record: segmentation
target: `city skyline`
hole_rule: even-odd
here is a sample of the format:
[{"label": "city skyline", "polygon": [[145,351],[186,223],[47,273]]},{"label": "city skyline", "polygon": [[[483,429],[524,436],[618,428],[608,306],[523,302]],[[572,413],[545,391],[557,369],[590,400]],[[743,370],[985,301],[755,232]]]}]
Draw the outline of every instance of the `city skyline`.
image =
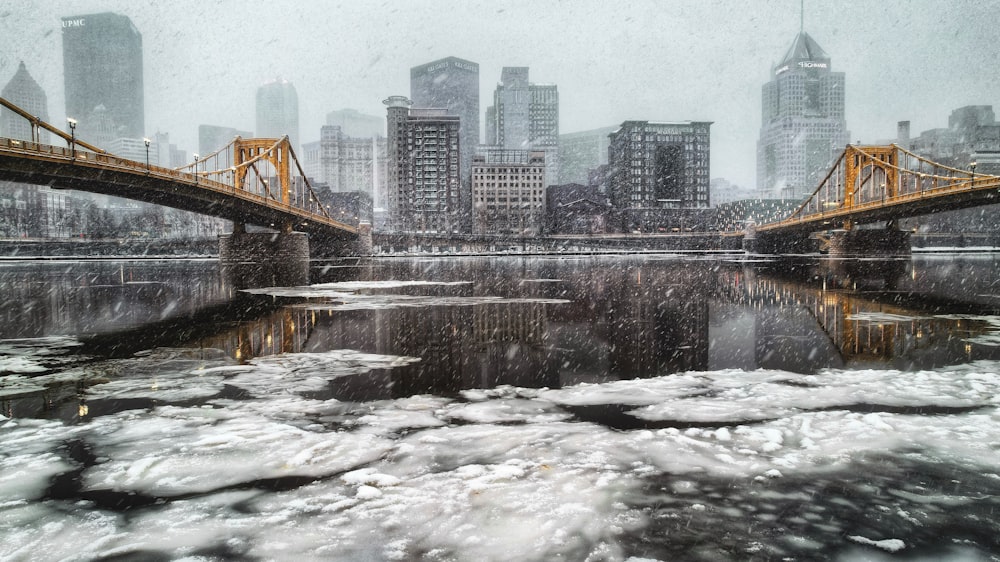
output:
[{"label": "city skyline", "polygon": [[[756,142],[760,125],[761,86],[799,31],[799,3],[792,0],[747,3],[748,10],[734,10],[719,2],[637,2],[623,9],[590,2],[559,4],[422,2],[348,5],[323,10],[282,2],[267,18],[241,17],[242,25],[227,29],[233,7],[179,2],[144,7],[122,0],[88,0],[55,14],[44,6],[12,4],[0,11],[0,23],[12,40],[0,59],[0,83],[10,79],[22,59],[49,97],[49,114],[56,125],[64,122],[59,18],[75,14],[111,11],[128,16],[144,36],[146,133],[169,132],[177,145],[192,152],[197,146],[198,124],[208,123],[252,130],[256,87],[280,75],[295,84],[300,94],[302,142],[317,141],[326,113],[344,107],[379,116],[384,97],[407,91],[410,67],[452,56],[480,63],[480,99],[488,99],[503,66],[524,65],[560,88],[561,133],[618,125],[625,120],[713,120],[712,176],[750,187],[756,183]],[[918,14],[907,2],[891,1],[872,6],[856,2],[806,2],[804,27],[834,59],[834,71],[846,73],[847,125],[854,139],[870,142],[894,137],[897,121],[910,120],[914,134],[945,125],[950,110],[967,105],[1000,105],[996,85],[984,72],[1000,57],[1000,46],[990,38],[1000,4],[969,0],[957,2],[923,2]],[[243,57],[247,37],[266,37],[254,45],[256,57]],[[338,21],[350,21],[357,31],[329,34]],[[243,3],[248,13],[264,13],[264,3]],[[865,18],[844,18],[850,7],[864,8]],[[897,94],[885,85],[910,84],[914,87]],[[423,33],[433,21],[448,32]]]}]

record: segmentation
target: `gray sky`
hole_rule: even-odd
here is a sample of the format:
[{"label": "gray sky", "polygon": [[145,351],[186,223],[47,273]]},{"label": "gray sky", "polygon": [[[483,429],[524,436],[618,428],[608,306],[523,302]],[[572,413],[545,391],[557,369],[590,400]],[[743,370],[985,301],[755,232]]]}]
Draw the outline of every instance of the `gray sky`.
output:
[{"label": "gray sky", "polygon": [[[760,125],[760,90],[799,30],[799,0],[648,0],[619,2],[604,0],[425,0],[320,2],[315,0],[170,1],[100,0],[50,1],[0,0],[0,85],[7,83],[22,59],[48,96],[51,121],[64,124],[60,17],[110,11],[128,15],[144,37],[146,133],[169,132],[171,141],[190,152],[197,151],[197,125],[205,123],[254,130],[254,94],[259,85],[280,76],[293,82],[299,95],[301,140],[317,140],[327,111],[346,108],[384,116],[381,100],[392,94],[409,95],[409,67],[451,55],[480,63],[481,111],[485,111],[503,66],[530,66],[532,82],[558,84],[562,133],[614,125],[628,119],[663,121],[712,120],[712,175],[745,186],[755,185],[756,143]],[[847,120],[852,140],[870,142],[894,137],[898,120],[911,120],[913,133],[946,125],[949,111],[967,104],[989,104],[1000,113],[1000,0],[805,0],[805,29],[831,56],[833,70],[846,72]]]}]

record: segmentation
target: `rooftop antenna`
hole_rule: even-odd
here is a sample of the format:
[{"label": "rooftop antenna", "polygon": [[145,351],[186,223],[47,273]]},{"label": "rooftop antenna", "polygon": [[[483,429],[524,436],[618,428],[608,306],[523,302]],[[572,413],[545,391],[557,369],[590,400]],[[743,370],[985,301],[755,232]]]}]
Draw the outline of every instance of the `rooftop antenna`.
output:
[{"label": "rooftop antenna", "polygon": [[804,32],[804,0],[800,0],[800,34]]}]

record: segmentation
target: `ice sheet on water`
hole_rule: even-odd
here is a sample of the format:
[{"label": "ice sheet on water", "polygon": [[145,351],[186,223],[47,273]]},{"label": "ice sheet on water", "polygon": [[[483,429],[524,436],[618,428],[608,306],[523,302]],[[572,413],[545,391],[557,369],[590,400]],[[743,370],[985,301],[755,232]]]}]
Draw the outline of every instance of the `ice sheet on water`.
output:
[{"label": "ice sheet on water", "polygon": [[133,358],[107,361],[89,368],[90,375],[83,380],[99,377],[105,379],[88,388],[86,394],[88,399],[148,399],[166,402],[174,402],[208,397],[216,394],[222,389],[225,377],[217,368],[232,365],[234,361],[219,350],[208,349],[158,348]]},{"label": "ice sheet on water", "polygon": [[[76,338],[61,336],[14,339],[0,340],[0,377],[8,374],[31,374],[47,372],[55,368],[81,359],[73,355],[80,343]],[[12,386],[8,383],[0,378],[0,385]]]},{"label": "ice sheet on water", "polygon": [[385,355],[366,353],[354,350],[343,349],[317,353],[303,353],[285,354],[254,359],[249,362],[254,368],[245,368],[227,380],[228,384],[245,390],[256,396],[265,397],[277,394],[298,393],[321,390],[327,386],[332,378],[363,374],[378,369],[391,369],[418,362],[419,358],[405,356]]},{"label": "ice sheet on water", "polygon": [[427,295],[414,295],[394,294],[388,291],[405,287],[438,286],[456,286],[472,284],[468,281],[450,282],[398,281],[339,282],[302,287],[250,289],[246,292],[271,296],[322,299],[321,302],[311,302],[293,305],[298,308],[305,308],[311,310],[380,310],[403,307],[458,306],[471,306],[493,304],[511,304],[522,303],[545,304],[563,304],[571,301],[563,299],[528,298],[507,298],[495,296]]},{"label": "ice sheet on water", "polygon": [[120,491],[137,491],[157,496],[199,493],[260,480],[296,476],[321,477],[351,469],[375,460],[389,450],[391,442],[373,436],[342,432],[312,431],[257,415],[213,409],[163,407],[152,417],[125,413],[96,420],[89,435],[97,454],[109,460],[89,468],[84,475],[85,490],[108,489]]},{"label": "ice sheet on water", "polygon": [[849,321],[859,321],[883,324],[895,324],[919,320],[927,317],[902,315],[880,312],[856,312],[848,315],[844,318]]},{"label": "ice sheet on water", "polygon": [[67,436],[66,428],[60,423],[48,420],[26,419],[9,419],[3,418],[0,422],[0,513],[4,513],[4,505],[14,506],[22,502],[40,497],[44,492],[52,477],[71,468],[70,463],[64,459],[57,449],[59,445]]}]

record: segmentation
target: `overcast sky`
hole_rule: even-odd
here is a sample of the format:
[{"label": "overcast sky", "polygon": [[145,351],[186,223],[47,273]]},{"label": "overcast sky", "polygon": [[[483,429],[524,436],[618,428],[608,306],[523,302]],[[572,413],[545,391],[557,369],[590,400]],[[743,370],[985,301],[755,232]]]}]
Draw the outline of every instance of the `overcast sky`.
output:
[{"label": "overcast sky", "polygon": [[[212,124],[254,130],[254,94],[259,85],[280,76],[294,83],[300,102],[300,136],[303,142],[317,140],[327,112],[348,107],[384,117],[383,98],[396,94],[409,95],[409,68],[451,55],[480,63],[481,111],[487,109],[502,66],[529,66],[532,82],[558,84],[562,133],[615,125],[627,119],[661,121],[713,120],[711,174],[744,186],[754,186],[761,87],[800,29],[799,0],[647,0],[641,1],[555,0],[424,0],[319,2],[314,0],[168,1],[150,3],[127,0],[0,0],[0,86],[7,83],[21,59],[48,95],[51,122],[65,123],[60,17],[110,11],[128,15],[143,35],[146,133],[169,132],[171,141],[189,152],[197,151],[197,125]],[[846,72],[847,120],[852,139],[867,142],[893,138],[898,120],[911,120],[913,133],[946,125],[949,111],[965,105],[991,104],[1000,112],[1000,0],[805,0],[805,29],[832,58],[832,70]]]}]

